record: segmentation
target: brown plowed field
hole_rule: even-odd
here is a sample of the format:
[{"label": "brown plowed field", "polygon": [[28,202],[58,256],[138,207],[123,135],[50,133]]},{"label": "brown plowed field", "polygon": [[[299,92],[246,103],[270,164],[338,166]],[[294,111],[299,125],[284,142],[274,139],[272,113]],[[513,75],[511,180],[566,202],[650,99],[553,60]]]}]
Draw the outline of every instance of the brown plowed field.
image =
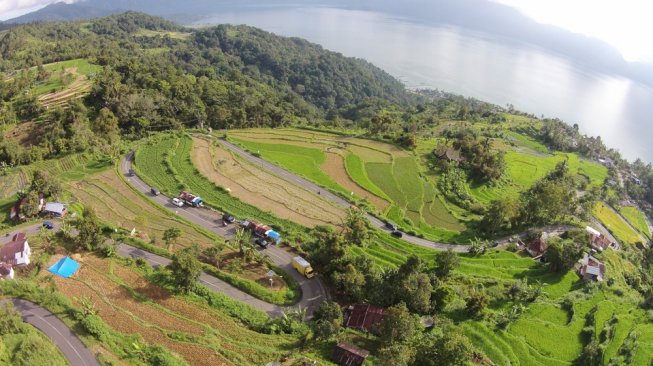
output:
[{"label": "brown plowed field", "polygon": [[244,202],[255,206],[265,211],[269,211],[280,217],[311,227],[320,224],[340,224],[345,216],[344,210],[322,198],[314,192],[310,192],[244,161],[235,158],[227,151],[217,146],[212,145],[211,141],[200,138],[194,138],[192,154],[193,163],[201,174],[217,185],[230,190],[231,194]]}]

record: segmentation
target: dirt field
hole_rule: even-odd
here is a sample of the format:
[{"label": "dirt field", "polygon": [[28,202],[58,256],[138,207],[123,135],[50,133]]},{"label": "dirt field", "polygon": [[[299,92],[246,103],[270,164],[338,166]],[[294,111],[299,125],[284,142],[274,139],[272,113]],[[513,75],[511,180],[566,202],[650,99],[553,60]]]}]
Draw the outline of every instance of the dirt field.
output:
[{"label": "dirt field", "polygon": [[60,106],[71,100],[83,97],[91,88],[91,84],[87,77],[78,73],[76,67],[65,68],[65,72],[76,77],[74,81],[68,85],[62,90],[57,91],[53,93],[49,92],[39,97],[38,100],[47,108],[56,106]]},{"label": "dirt field", "polygon": [[334,181],[346,189],[354,193],[355,196],[365,198],[373,205],[381,211],[385,210],[389,204],[388,202],[369,192],[353,182],[347,173],[344,163],[344,158],[339,153],[335,153],[332,149],[327,155],[327,159],[322,167],[324,172],[330,176]]},{"label": "dirt field", "polygon": [[[88,206],[94,208],[99,218],[104,221],[116,224],[125,229],[130,230],[135,227],[139,238],[151,243],[153,237],[158,238],[154,244],[162,248],[167,249],[162,239],[163,233],[167,228],[174,227],[179,228],[182,233],[177,244],[172,247],[173,252],[195,243],[202,247],[207,247],[213,244],[214,239],[202,234],[186,224],[177,220],[152,206],[139,195],[130,189],[112,168],[83,180],[69,184],[74,196]],[[264,265],[253,263],[242,265],[243,272],[238,274],[239,277],[252,280],[270,286],[266,274],[268,270]],[[241,261],[236,252],[228,247],[222,251],[223,259],[221,266],[224,269],[229,268],[230,261]],[[285,290],[286,286],[282,280],[275,284],[275,290]]]},{"label": "dirt field", "polygon": [[[70,279],[53,276],[54,281],[59,290],[79,305],[79,299],[89,298],[94,304],[99,316],[110,326],[121,333],[131,334],[136,333],[141,334],[145,342],[152,344],[160,344],[182,356],[190,365],[230,365],[235,361],[247,364],[257,364],[277,353],[276,346],[282,343],[288,343],[289,339],[283,337],[267,336],[250,331],[238,325],[222,314],[201,304],[190,303],[186,300],[180,299],[161,288],[150,283],[132,268],[121,265],[116,262],[99,258],[93,255],[86,255],[78,261],[83,265],[77,273]],[[62,256],[56,256],[51,259],[51,265]],[[175,339],[170,338],[171,333],[175,335]]]},{"label": "dirt field", "polygon": [[320,197],[315,193],[307,191],[288,182],[272,174],[266,172],[246,162],[234,158],[228,151],[212,145],[211,141],[199,138],[194,138],[192,156],[193,163],[202,174],[216,184],[230,190],[231,194],[246,203],[254,205],[263,210],[269,211],[282,218],[288,219],[310,227],[320,224],[339,224],[345,216],[345,211]]}]

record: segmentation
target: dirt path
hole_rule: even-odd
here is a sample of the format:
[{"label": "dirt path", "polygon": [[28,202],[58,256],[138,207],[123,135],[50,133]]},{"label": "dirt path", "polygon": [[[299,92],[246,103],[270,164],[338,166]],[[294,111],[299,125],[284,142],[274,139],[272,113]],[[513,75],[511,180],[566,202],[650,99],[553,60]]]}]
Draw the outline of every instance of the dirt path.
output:
[{"label": "dirt path", "polygon": [[235,159],[229,151],[213,146],[210,140],[194,137],[191,155],[192,161],[201,174],[217,185],[229,190],[230,194],[245,202],[265,211],[269,211],[282,218],[296,222],[309,227],[326,224],[339,225],[345,217],[345,210],[324,199],[319,195],[294,185],[290,185],[286,181],[247,162]]},{"label": "dirt path", "polygon": [[355,196],[365,198],[374,206],[382,212],[388,207],[389,203],[383,199],[375,195],[364,189],[351,180],[346,170],[343,156],[338,153],[330,151],[325,155],[327,156],[326,160],[322,166],[322,170],[336,182],[347,190],[353,192]]}]

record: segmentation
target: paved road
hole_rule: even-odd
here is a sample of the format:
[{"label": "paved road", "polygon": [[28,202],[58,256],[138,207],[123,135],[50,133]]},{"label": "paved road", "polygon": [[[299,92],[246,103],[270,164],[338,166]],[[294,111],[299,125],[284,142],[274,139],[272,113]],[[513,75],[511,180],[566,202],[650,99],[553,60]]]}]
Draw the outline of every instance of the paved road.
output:
[{"label": "paved road", "polygon": [[[223,226],[220,213],[209,209],[195,208],[187,206],[179,207],[172,205],[169,198],[163,195],[155,196],[150,193],[150,187],[136,175],[129,176],[133,155],[129,154],[121,161],[121,171],[131,185],[153,200],[172,212],[227,239],[231,239],[236,229],[235,225]],[[311,317],[314,310],[319,304],[327,298],[327,293],[319,278],[307,279],[296,271],[291,264],[292,254],[275,246],[270,246],[263,252],[270,257],[271,261],[281,268],[298,282],[302,290],[302,299],[292,307],[300,306],[307,310],[307,317]],[[204,273],[200,279],[203,284],[215,291],[222,292],[235,299],[243,301],[275,317],[291,307],[278,306],[259,300],[221,280]],[[119,248],[119,254],[135,257],[142,257],[153,265],[163,265],[170,263],[168,259],[122,244]]]},{"label": "paved road", "polygon": [[[322,196],[344,208],[349,208],[352,204],[339,196],[328,191],[321,187],[278,166],[251,154],[239,147],[221,138],[220,142],[223,146],[254,164],[292,183],[310,191],[319,192]],[[451,250],[455,252],[467,252],[468,246],[437,242],[424,239],[404,233],[402,239],[410,243],[437,250]],[[383,221],[367,213],[367,218],[373,226],[385,231],[389,232]],[[213,135],[207,135],[214,138]]]},{"label": "paved road", "polygon": [[36,327],[49,337],[62,352],[68,361],[73,366],[98,366],[100,365],[93,354],[65,324],[49,311],[29,301],[18,299],[0,300],[0,303],[10,301],[13,303],[14,307],[21,315],[24,321]]}]

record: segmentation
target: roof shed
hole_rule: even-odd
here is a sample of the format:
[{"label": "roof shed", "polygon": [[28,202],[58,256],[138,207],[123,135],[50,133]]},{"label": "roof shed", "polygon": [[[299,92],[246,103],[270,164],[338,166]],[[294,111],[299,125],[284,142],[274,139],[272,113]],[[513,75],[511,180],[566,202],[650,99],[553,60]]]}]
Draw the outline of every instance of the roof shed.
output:
[{"label": "roof shed", "polygon": [[366,304],[357,304],[352,307],[345,326],[360,329],[366,331],[370,331],[374,325],[378,323],[383,319],[384,311],[382,307]]},{"label": "roof shed", "polygon": [[80,264],[75,261],[69,257],[65,257],[61,259],[48,269],[51,273],[58,275],[62,277],[67,278],[71,277],[79,268]]},{"label": "roof shed", "polygon": [[332,355],[332,360],[339,365],[346,366],[359,366],[363,364],[365,360],[369,355],[369,351],[360,348],[345,342],[341,342],[336,345]]},{"label": "roof shed", "polygon": [[58,216],[64,216],[66,212],[66,208],[64,204],[60,203],[52,202],[50,202],[45,204],[44,211],[50,213],[52,213]]}]

